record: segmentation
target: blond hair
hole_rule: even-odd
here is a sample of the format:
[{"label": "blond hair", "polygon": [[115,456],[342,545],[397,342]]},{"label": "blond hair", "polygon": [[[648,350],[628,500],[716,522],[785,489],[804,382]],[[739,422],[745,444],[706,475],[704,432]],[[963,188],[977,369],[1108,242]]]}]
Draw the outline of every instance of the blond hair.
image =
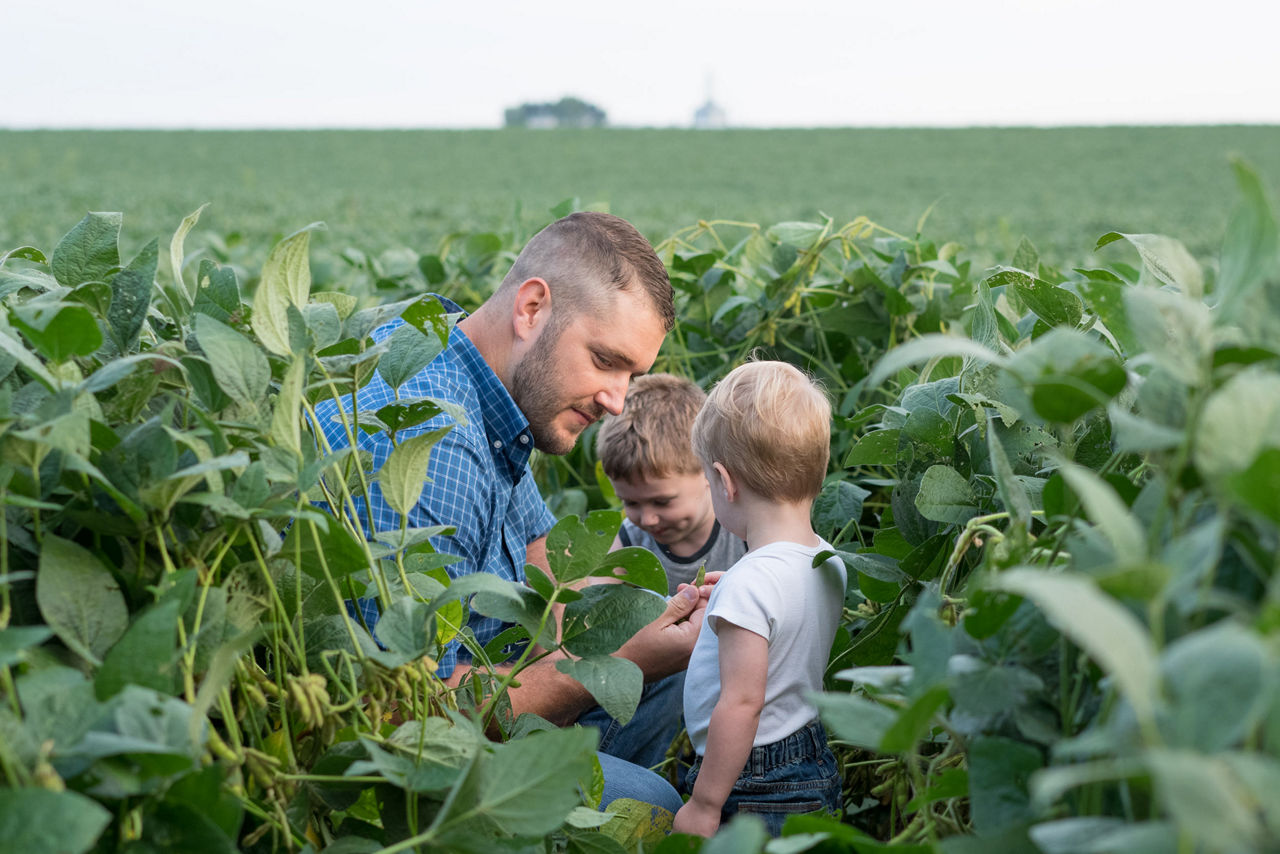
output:
[{"label": "blond hair", "polygon": [[613,215],[597,212],[576,212],[551,223],[529,240],[495,293],[509,293],[529,278],[542,278],[549,284],[553,298],[552,321],[559,330],[570,318],[584,312],[600,316],[613,292],[635,290],[642,291],[667,332],[674,326],[674,294],[666,269],[648,241],[628,221]]},{"label": "blond hair", "polygon": [[702,472],[700,461],[694,456],[690,440],[691,428],[707,396],[694,382],[671,374],[659,373],[637,377],[631,382],[621,414],[603,419],[596,440],[597,453],[605,473],[611,480],[633,480],[638,477],[658,478],[681,474],[697,474]]},{"label": "blond hair", "polygon": [[706,467],[717,461],[752,491],[771,500],[794,502],[813,499],[820,492],[829,462],[831,407],[825,392],[810,376],[786,362],[758,361],[740,365],[714,387],[695,421],[692,432],[692,449]]}]

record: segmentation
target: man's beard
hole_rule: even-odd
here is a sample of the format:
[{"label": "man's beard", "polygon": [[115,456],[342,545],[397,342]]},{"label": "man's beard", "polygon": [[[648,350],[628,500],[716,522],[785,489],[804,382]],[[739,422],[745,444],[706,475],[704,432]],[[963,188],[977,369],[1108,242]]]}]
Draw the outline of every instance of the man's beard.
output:
[{"label": "man's beard", "polygon": [[[536,449],[559,456],[569,453],[576,443],[578,434],[566,437],[554,430],[553,424],[554,418],[574,404],[565,399],[563,391],[564,379],[555,350],[561,328],[553,325],[545,329],[531,348],[514,368],[510,392],[514,401],[528,420]],[[590,400],[576,407],[590,417],[597,419],[605,415],[604,408]]]}]

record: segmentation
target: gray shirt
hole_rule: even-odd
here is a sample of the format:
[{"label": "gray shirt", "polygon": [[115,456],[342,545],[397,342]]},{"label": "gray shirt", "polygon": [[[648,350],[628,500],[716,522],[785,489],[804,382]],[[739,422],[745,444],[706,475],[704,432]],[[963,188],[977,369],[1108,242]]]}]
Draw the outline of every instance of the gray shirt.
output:
[{"label": "gray shirt", "polygon": [[726,571],[744,555],[747,549],[745,541],[723,529],[717,520],[706,543],[691,556],[677,556],[628,519],[624,519],[619,532],[619,538],[623,546],[637,546],[653,552],[665,569],[669,584],[669,595],[674,595],[679,583],[692,583],[701,567],[705,564],[707,572]]}]

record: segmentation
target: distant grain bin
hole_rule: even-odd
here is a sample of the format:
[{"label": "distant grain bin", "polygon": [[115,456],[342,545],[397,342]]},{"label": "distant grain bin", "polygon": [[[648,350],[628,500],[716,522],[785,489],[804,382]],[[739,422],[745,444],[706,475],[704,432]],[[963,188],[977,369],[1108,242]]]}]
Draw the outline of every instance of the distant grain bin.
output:
[{"label": "distant grain bin", "polygon": [[721,129],[727,127],[727,117],[723,108],[709,98],[706,102],[695,110],[693,122],[694,127],[698,129]]}]

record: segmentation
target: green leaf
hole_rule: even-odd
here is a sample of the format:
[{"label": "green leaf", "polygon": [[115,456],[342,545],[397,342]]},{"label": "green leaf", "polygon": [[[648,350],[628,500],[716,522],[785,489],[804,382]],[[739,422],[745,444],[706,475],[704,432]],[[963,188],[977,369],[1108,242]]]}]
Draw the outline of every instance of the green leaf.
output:
[{"label": "green leaf", "polygon": [[411,324],[405,324],[394,330],[387,340],[388,349],[378,362],[377,371],[387,385],[394,389],[398,388],[428,365],[443,349],[443,345],[437,337],[425,335]]},{"label": "green leaf", "polygon": [[940,686],[934,686],[926,691],[900,712],[895,722],[886,729],[879,746],[879,750],[889,753],[901,754],[908,753],[914,750],[918,742],[928,734],[933,725],[935,713],[949,700],[947,688]]},{"label": "green leaf", "polygon": [[956,336],[931,333],[916,338],[891,350],[882,357],[866,381],[868,387],[878,387],[885,379],[910,366],[923,362],[950,357],[960,357],[973,360],[979,363],[1002,365],[1006,361],[1004,357],[988,348],[970,339]]},{"label": "green leaf", "polygon": [[479,819],[503,833],[521,836],[542,836],[560,827],[569,813],[580,803],[578,779],[589,773],[598,734],[589,728],[569,728],[536,733],[515,741],[494,746],[490,754],[481,754],[474,780],[467,781],[452,804],[453,810],[440,826],[450,828]]},{"label": "green leaf", "polygon": [[306,360],[297,358],[290,365],[280,384],[280,388],[273,404],[270,437],[276,446],[290,451],[295,455],[300,457],[302,453],[301,434],[301,420],[304,416],[302,408],[302,394],[306,371]]},{"label": "green leaf", "polygon": [[265,399],[271,373],[267,358],[258,346],[239,333],[208,315],[196,314],[194,325],[196,338],[208,361],[219,387],[236,402],[246,407],[255,408]]},{"label": "green leaf", "polygon": [[780,243],[804,249],[809,247],[827,230],[826,226],[815,223],[795,221],[777,223],[768,229],[767,235],[770,239]]},{"label": "green leaf", "polygon": [[1138,346],[1151,355],[1161,366],[1187,385],[1196,386],[1202,384],[1212,363],[1213,345],[1213,317],[1204,303],[1170,291],[1136,287],[1124,291],[1126,311]]},{"label": "green leaf", "polygon": [[95,692],[98,698],[104,700],[116,695],[128,685],[136,685],[167,694],[174,694],[177,681],[176,663],[179,654],[176,648],[178,616],[181,610],[179,600],[170,599],[146,610],[138,617],[120,639],[107,653],[95,680]]},{"label": "green leaf", "polygon": [[[1146,760],[1151,770],[1154,789],[1166,815],[1172,817],[1180,832],[1192,844],[1204,850],[1243,851],[1256,849],[1256,841],[1274,837],[1262,823],[1263,813],[1255,806],[1257,797],[1221,758],[1193,751],[1155,749],[1147,753]],[[1274,791],[1267,791],[1265,797],[1274,797]]]},{"label": "green leaf", "polygon": [[406,516],[417,503],[423,492],[424,485],[431,482],[427,475],[431,450],[442,437],[454,428],[452,424],[439,429],[422,433],[401,441],[388,457],[378,473],[378,482],[387,504],[401,516]]},{"label": "green leaf", "polygon": [[406,595],[398,599],[379,617],[376,628],[378,639],[387,649],[372,656],[390,670],[420,658],[434,650],[435,633],[431,621],[430,610],[426,604]]},{"label": "green leaf", "polygon": [[0,801],[0,837],[7,850],[24,854],[82,854],[91,850],[112,819],[112,814],[102,806],[84,795],[71,791],[56,792],[37,788],[9,789]]},{"label": "green leaf", "polygon": [[1127,854],[1164,854],[1178,849],[1178,833],[1172,822],[1130,822],[1123,819],[1097,816],[1067,818],[1037,824],[1028,831],[1038,849],[1045,854],[1079,854],[1083,852],[1117,851]]},{"label": "green leaf", "polygon": [[814,528],[824,537],[829,539],[851,522],[856,523],[862,517],[863,501],[872,494],[867,490],[847,481],[840,480],[831,482],[825,485],[814,502],[811,511]]},{"label": "green leaf", "polygon": [[852,468],[863,465],[882,466],[890,466],[898,463],[898,451],[900,439],[900,430],[895,428],[872,431],[861,437],[850,450],[843,463],[843,467]]},{"label": "green leaf", "polygon": [[1280,524],[1280,448],[1266,448],[1245,470],[1226,476],[1220,483],[1227,493],[1251,509],[1263,515],[1276,524]]},{"label": "green leaf", "polygon": [[11,321],[43,356],[53,362],[61,362],[75,356],[86,356],[95,352],[102,344],[102,333],[93,314],[88,308],[81,305],[56,302],[39,302],[34,300],[12,308],[10,316]]},{"label": "green leaf", "polygon": [[[39,645],[55,634],[48,626],[9,626],[0,630],[0,668],[9,667],[26,659],[26,651]],[[5,578],[12,579],[12,575],[0,578],[0,584],[5,584]]]},{"label": "green leaf", "polygon": [[1004,285],[1013,289],[1026,306],[1048,325],[1076,327],[1083,317],[1083,306],[1080,298],[1071,292],[1018,270],[1004,268],[986,280],[989,285]]},{"label": "green leaf", "polygon": [[914,504],[924,517],[933,521],[961,524],[977,513],[977,499],[967,479],[949,466],[935,465],[926,470]]},{"label": "green leaf", "polygon": [[90,212],[70,231],[59,242],[54,250],[51,261],[52,272],[59,283],[68,287],[74,287],[88,281],[106,281],[120,266],[118,244],[122,221],[122,214],[118,212]]},{"label": "green leaf", "polygon": [[303,572],[318,580],[326,580],[326,570],[332,578],[339,579],[370,568],[364,548],[340,522],[325,510],[319,510],[329,524],[321,525],[309,520],[300,520],[291,526],[281,550],[282,555],[292,560],[297,559]]},{"label": "green leaf", "polygon": [[1146,538],[1143,527],[1125,504],[1113,487],[1091,470],[1072,463],[1063,462],[1059,469],[1067,484],[1080,499],[1087,515],[1103,534],[1112,547],[1117,563],[1135,563],[1143,560],[1148,556]]},{"label": "green leaf", "polygon": [[1121,239],[1128,240],[1137,250],[1145,266],[1160,282],[1175,287],[1185,296],[1195,300],[1202,299],[1204,288],[1203,275],[1195,259],[1180,241],[1163,235],[1149,234],[1125,234],[1112,232],[1099,239],[1096,249]]},{"label": "green leaf", "polygon": [[43,537],[36,589],[37,602],[46,623],[68,647],[91,663],[98,664],[101,658],[124,633],[128,625],[129,615],[124,596],[114,577],[95,555],[73,542],[47,534]]},{"label": "green leaf", "polygon": [[604,654],[575,659],[562,659],[556,662],[556,669],[580,682],[591,694],[603,710],[622,725],[626,725],[634,715],[644,687],[643,674],[639,667],[628,659]]},{"label": "green leaf", "polygon": [[825,693],[812,698],[818,708],[822,721],[835,737],[848,743],[874,751],[879,750],[886,734],[898,719],[897,712],[856,694]]},{"label": "green leaf", "polygon": [[1241,198],[1228,226],[1220,256],[1220,271],[1217,282],[1220,311],[1226,321],[1235,320],[1257,287],[1275,274],[1280,255],[1277,244],[1280,237],[1274,213],[1263,182],[1248,164],[1236,159],[1232,164]]},{"label": "green leaf", "polygon": [[1263,720],[1277,685],[1277,672],[1267,649],[1256,634],[1230,622],[1224,621],[1180,638],[1170,645],[1161,658],[1160,667],[1171,698],[1171,712],[1167,720],[1167,745],[1198,750],[1207,754],[1219,752],[1240,744]]},{"label": "green leaf", "polygon": [[612,654],[637,632],[659,617],[666,608],[665,599],[643,588],[609,584],[589,586],[582,591],[582,598],[566,605],[563,618],[562,642],[569,653],[581,657]]},{"label": "green leaf", "polygon": [[1014,521],[1026,527],[1030,527],[1031,521],[1032,507],[1023,484],[1016,478],[1011,464],[1000,441],[994,420],[988,418],[987,438],[988,452],[1001,503]]},{"label": "green leaf", "polygon": [[112,296],[106,315],[112,340],[120,353],[127,353],[134,349],[137,343],[151,303],[151,296],[155,281],[158,259],[158,241],[152,240],[137,255],[132,261],[111,280],[110,287]]},{"label": "green leaf", "polygon": [[235,270],[231,266],[220,267],[208,259],[203,259],[200,264],[192,312],[199,314],[206,314],[223,323],[231,325],[234,317],[242,313],[239,291],[237,286]]},{"label": "green leaf", "polygon": [[311,286],[311,277],[308,254],[311,231],[322,226],[318,223],[314,223],[282,240],[273,248],[263,268],[254,303],[253,330],[267,350],[279,356],[290,356],[293,352],[290,335],[289,309],[301,310],[307,303]]},{"label": "green leaf", "polygon": [[1073,421],[1095,408],[1104,405],[1124,388],[1127,378],[1124,367],[1111,349],[1077,330],[1058,327],[1037,338],[1031,345],[1016,352],[1008,361],[1008,369],[1030,388],[1035,411],[1047,420],[1064,423]]},{"label": "green leaf", "polygon": [[1119,690],[1129,701],[1140,720],[1151,721],[1155,712],[1157,692],[1157,664],[1154,646],[1147,631],[1129,612],[1113,599],[1101,593],[1093,583],[1084,576],[1059,574],[1025,568],[1008,571],[990,580],[990,588],[1011,592],[1032,600],[1046,616],[1047,620],[1088,654],[1113,677]]},{"label": "green leaf", "polygon": [[668,579],[665,570],[655,554],[646,549],[638,547],[626,547],[609,552],[602,558],[601,564],[590,574],[594,577],[614,577],[629,584],[655,592],[664,597],[670,593]]},{"label": "green leaf", "polygon": [[1280,378],[1273,370],[1259,367],[1249,367],[1236,374],[1209,395],[1198,423],[1193,448],[1193,459],[1200,472],[1211,479],[1249,470],[1262,450],[1269,448],[1280,448]]},{"label": "green leaf", "polygon": [[[192,229],[196,225],[201,214],[209,203],[205,203],[191,213],[185,216],[170,241],[170,269],[179,290],[185,293],[192,294],[183,281],[184,247],[185,238]],[[201,272],[203,273],[203,263]]]},{"label": "green leaf", "polygon": [[589,576],[600,567],[611,546],[621,524],[622,513],[610,510],[597,510],[590,513],[583,519],[568,517],[560,520],[547,535],[547,552],[549,567],[554,578],[561,584],[567,584]]},{"label": "green leaf", "polygon": [[1044,765],[1040,750],[1030,745],[1005,738],[986,737],[973,740],[968,751],[970,802],[974,828],[980,836],[994,834],[1035,817],[1030,801],[1028,782],[1032,774]]}]

